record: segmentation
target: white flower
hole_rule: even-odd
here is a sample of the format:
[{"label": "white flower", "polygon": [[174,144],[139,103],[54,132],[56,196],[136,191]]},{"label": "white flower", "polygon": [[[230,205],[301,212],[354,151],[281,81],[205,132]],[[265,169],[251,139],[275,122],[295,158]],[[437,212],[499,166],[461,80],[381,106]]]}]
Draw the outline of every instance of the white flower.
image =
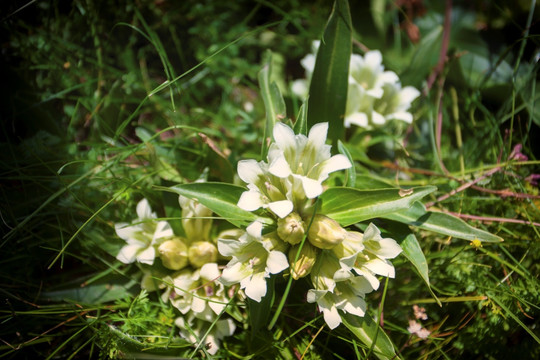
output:
[{"label": "white flower", "polygon": [[[344,124],[346,128],[354,125],[366,128],[383,125],[390,120],[396,119],[411,123],[413,119],[412,114],[408,112],[412,101],[416,99],[420,94],[418,90],[410,86],[402,88],[398,77],[393,71],[385,71],[382,62],[382,56],[379,50],[367,51],[363,56],[352,54],[350,59],[348,85],[347,101]],[[298,96],[305,99],[308,95],[310,82],[315,66],[316,53],[320,42],[313,42],[312,49],[313,53],[300,60],[306,74],[306,79],[295,80],[292,85],[292,91]]]},{"label": "white flower", "polygon": [[359,316],[364,316],[367,306],[364,300],[365,294],[372,291],[371,285],[363,276],[357,276],[351,272],[344,272],[340,267],[340,263],[332,251],[323,251],[317,259],[311,273],[311,278],[314,288],[309,290],[307,296],[307,301],[311,303],[316,302],[319,309],[323,314],[325,321],[332,330],[341,323],[341,317],[338,311],[339,310]]},{"label": "white flower", "polygon": [[248,191],[244,192],[239,199],[238,206],[246,211],[254,211],[261,207],[269,209],[280,218],[284,218],[295,209],[301,212],[307,204],[307,200],[319,196],[323,190],[322,183],[328,178],[330,173],[351,167],[351,163],[345,156],[340,154],[332,156],[330,152],[331,146],[325,144],[328,130],[328,123],[320,123],[313,126],[310,131],[308,137],[301,134],[295,135],[292,129],[283,123],[276,123],[273,130],[274,141],[269,148],[268,157],[268,162],[251,160],[243,160],[238,163],[238,174],[241,179],[248,184]]},{"label": "white flower", "polygon": [[223,271],[220,281],[226,285],[232,285],[240,282],[241,289],[245,289],[245,294],[252,299],[258,302],[265,296],[267,291],[266,280],[271,274],[277,274],[285,269],[289,266],[286,255],[279,248],[283,242],[276,237],[268,236],[261,236],[262,226],[261,222],[255,222],[247,227],[246,233],[238,239],[218,239],[218,246],[219,252],[224,256],[231,256],[232,258]]},{"label": "white flower", "polygon": [[[207,352],[211,355],[215,355],[219,349],[221,340],[225,337],[230,336],[234,333],[236,326],[231,318],[218,320],[211,329],[212,322],[205,321],[191,316],[188,317],[180,317],[175,320],[175,324],[180,330],[180,335],[184,338],[193,343],[204,343],[198,346],[201,347],[205,347]],[[203,339],[202,337],[206,335]]]},{"label": "white flower", "polygon": [[145,264],[152,265],[156,254],[156,248],[159,244],[159,240],[173,236],[173,231],[169,224],[165,221],[155,221],[156,215],[151,209],[147,200],[143,198],[138,204],[136,210],[138,218],[133,222],[137,223],[131,226],[126,223],[121,223],[115,224],[115,229],[118,236],[127,242],[117,255],[117,259],[122,262],[128,264],[137,261]]},{"label": "white flower", "polygon": [[[374,290],[378,289],[380,283],[375,274],[392,278],[395,276],[395,270],[389,259],[395,258],[402,250],[395,240],[388,238],[382,238],[379,230],[372,222],[366,229],[362,237],[349,238],[349,241],[355,240],[361,244],[355,246],[359,249],[362,244],[363,249],[345,257],[340,258],[341,270],[347,272],[353,271],[357,274],[364,277],[371,285]],[[349,254],[352,252],[339,252]]]},{"label": "white flower", "polygon": [[216,263],[207,263],[200,268],[194,271],[186,269],[177,274],[174,278],[169,280],[169,288],[161,295],[164,302],[170,301],[183,315],[191,313],[196,317],[211,322],[221,313],[226,306],[228,300],[224,285],[218,281],[221,274]]}]

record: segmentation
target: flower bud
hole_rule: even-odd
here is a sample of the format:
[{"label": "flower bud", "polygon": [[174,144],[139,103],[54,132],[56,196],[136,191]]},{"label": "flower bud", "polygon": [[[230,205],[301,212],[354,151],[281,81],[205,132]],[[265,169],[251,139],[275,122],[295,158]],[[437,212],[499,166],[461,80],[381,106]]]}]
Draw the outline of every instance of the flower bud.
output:
[{"label": "flower bud", "polygon": [[158,248],[158,251],[163,264],[167,268],[173,270],[179,270],[186,266],[188,263],[187,247],[183,241],[179,238],[173,238],[163,242]]},{"label": "flower bud", "polygon": [[289,243],[293,245],[299,244],[302,240],[305,233],[305,225],[301,217],[296,213],[290,213],[287,217],[278,220],[278,224],[277,231],[279,237],[284,241]]},{"label": "flower bud", "polygon": [[291,247],[288,253],[288,257],[290,266],[291,276],[296,280],[303,277],[307,276],[311,271],[316,260],[318,249],[310,244],[309,242],[305,242],[298,256],[298,260],[296,262],[294,261],[296,257],[298,251],[299,245]]},{"label": "flower bud", "polygon": [[342,242],[345,238],[348,232],[340,226],[335,220],[323,215],[315,215],[315,216],[308,232],[308,240],[315,246],[322,249],[331,249]]},{"label": "flower bud", "polygon": [[188,253],[189,262],[193,267],[198,268],[202,267],[204,264],[209,263],[216,262],[218,257],[218,252],[216,246],[210,242],[206,241],[197,241],[192,244],[189,248]]}]

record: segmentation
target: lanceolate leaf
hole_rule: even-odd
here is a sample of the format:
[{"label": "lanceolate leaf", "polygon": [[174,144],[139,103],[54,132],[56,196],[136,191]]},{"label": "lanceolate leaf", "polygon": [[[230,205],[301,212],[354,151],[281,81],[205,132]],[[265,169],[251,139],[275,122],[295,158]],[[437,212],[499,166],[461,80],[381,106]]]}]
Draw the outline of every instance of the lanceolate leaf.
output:
[{"label": "lanceolate leaf", "polygon": [[338,187],[326,190],[320,197],[322,203],[320,211],[323,214],[337,221],[343,226],[347,226],[361,221],[383,216],[397,211],[407,209],[416,201],[437,189],[433,186],[425,186],[406,190],[400,189],[392,189],[360,190],[352,188]]},{"label": "lanceolate leaf", "polygon": [[347,0],[336,0],[317,53],[316,61],[310,86],[309,97],[308,122],[310,129],[315,123],[329,122],[329,135],[335,147],[337,140],[344,138],[344,118],[347,97],[349,65],[352,43],[352,29],[350,12]]},{"label": "lanceolate leaf", "polygon": [[295,134],[302,134],[307,136],[307,111],[308,103],[306,102],[300,107],[299,112],[296,121],[295,120],[293,131],[294,129]]},{"label": "lanceolate leaf", "polygon": [[266,138],[272,136],[273,127],[276,122],[286,117],[286,108],[284,100],[280,91],[276,83],[271,80],[271,73],[272,53],[268,50],[265,55],[265,61],[262,68],[259,72],[258,76],[259,84],[266,112],[266,123],[262,149],[262,157],[266,157],[267,145]]},{"label": "lanceolate leaf", "polygon": [[238,207],[237,203],[240,196],[246,189],[238,186],[224,183],[216,183],[208,182],[206,183],[193,183],[177,185],[169,188],[159,187],[160,190],[170,191],[198,201],[202,204],[210,209],[215,213],[238,227],[244,227],[257,220],[270,225],[274,221],[269,218],[257,216],[256,214],[244,210]]},{"label": "lanceolate leaf", "polygon": [[397,212],[384,215],[383,217],[388,219],[397,221],[423,229],[446,235],[471,241],[477,239],[486,242],[500,242],[504,240],[500,237],[485,231],[472,227],[462,220],[451,215],[439,212],[435,212],[427,211],[422,203],[416,202],[411,208]]},{"label": "lanceolate leaf", "polygon": [[380,360],[387,360],[394,359],[399,360],[400,358],[397,354],[391,341],[383,329],[379,328],[377,324],[366,314],[363,318],[348,314],[342,314],[342,320],[343,324],[363,343],[369,348],[375,342],[373,348],[373,352]]}]

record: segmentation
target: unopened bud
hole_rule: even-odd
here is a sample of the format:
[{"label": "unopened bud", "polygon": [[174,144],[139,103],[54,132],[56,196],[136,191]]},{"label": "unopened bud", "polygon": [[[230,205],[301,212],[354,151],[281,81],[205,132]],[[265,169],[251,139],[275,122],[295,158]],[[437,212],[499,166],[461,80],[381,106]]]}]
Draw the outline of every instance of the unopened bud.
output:
[{"label": "unopened bud", "polygon": [[293,245],[299,244],[302,240],[304,236],[305,232],[305,225],[301,217],[296,213],[291,213],[287,217],[278,220],[278,224],[277,231],[279,237],[284,241],[289,243]]},{"label": "unopened bud", "polygon": [[335,220],[323,215],[316,215],[308,231],[308,240],[315,246],[322,249],[331,249],[342,242],[345,238],[348,232],[340,226]]},{"label": "unopened bud", "polygon": [[299,245],[293,247],[289,250],[288,255],[291,273],[293,279],[297,280],[308,275],[311,271],[316,261],[318,250],[316,247],[312,246],[309,242],[305,242],[295,263],[295,259],[298,251]]},{"label": "unopened bud", "polygon": [[164,241],[158,248],[159,255],[161,259],[164,266],[169,269],[174,270],[180,270],[188,264],[188,260],[187,247],[183,241],[179,238],[175,238],[168,240]]},{"label": "unopened bud", "polygon": [[198,268],[202,267],[204,264],[209,263],[216,262],[218,257],[218,251],[215,245],[210,242],[206,241],[197,241],[192,244],[189,248],[188,253],[189,262],[193,267]]}]

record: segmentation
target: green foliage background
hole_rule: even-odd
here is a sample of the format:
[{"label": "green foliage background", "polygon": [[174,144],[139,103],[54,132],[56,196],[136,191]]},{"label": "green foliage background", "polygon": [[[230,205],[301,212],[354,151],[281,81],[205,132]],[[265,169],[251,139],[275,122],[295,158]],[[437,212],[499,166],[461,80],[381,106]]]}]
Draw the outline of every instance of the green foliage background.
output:
[{"label": "green foliage background", "polygon": [[[116,358],[143,351],[158,355],[189,356],[192,345],[174,339],[171,309],[151,294],[140,293],[136,269],[119,263],[114,258],[123,242],[114,234],[114,223],[133,218],[133,209],[140,198],[147,197],[159,216],[169,218],[174,230],[181,233],[180,212],[175,195],[154,188],[192,181],[208,168],[208,180],[234,182],[237,160],[259,157],[265,125],[264,104],[259,92],[258,74],[269,48],[272,52],[272,77],[284,95],[288,118],[293,120],[301,104],[288,90],[289,81],[305,76],[299,60],[310,51],[311,41],[320,38],[331,10],[332,2],[268,1],[107,1],[58,1],[2,2],[0,30],[2,38],[0,116],[1,229],[0,290],[2,294],[0,344],[2,358]],[[397,278],[389,282],[384,307],[384,329],[404,359],[540,357],[539,325],[540,219],[538,187],[526,178],[540,173],[540,109],[537,85],[539,47],[538,30],[539,11],[535,1],[494,2],[478,1],[453,1],[449,52],[439,79],[414,106],[416,123],[407,130],[402,124],[362,132],[347,130],[345,144],[356,164],[356,186],[364,190],[389,186],[438,186],[438,192],[430,195],[435,209],[478,216],[469,223],[504,238],[504,243],[474,248],[469,242],[420,230],[415,234],[428,261],[431,290],[402,256],[396,260]],[[353,54],[366,48],[382,50],[385,66],[399,74],[403,84],[423,89],[439,59],[445,10],[443,1],[349,1],[353,28]],[[274,332],[255,348],[247,330],[227,340],[221,358],[298,358],[306,350],[306,358],[365,358],[371,356],[343,325],[333,332],[324,329],[308,347],[323,322],[314,308],[293,293]],[[424,324],[433,334],[424,342],[406,332],[413,304],[425,305],[429,318]],[[442,201],[436,199],[492,170],[492,175]],[[436,122],[439,105],[443,116],[440,152],[436,146]],[[371,308],[376,310],[383,295],[380,291],[369,298]],[[519,143],[527,160],[512,158],[512,150]],[[380,223],[396,230],[403,226],[381,217]],[[402,148],[399,133],[406,133],[406,146]],[[442,306],[431,296],[433,290]]]}]

